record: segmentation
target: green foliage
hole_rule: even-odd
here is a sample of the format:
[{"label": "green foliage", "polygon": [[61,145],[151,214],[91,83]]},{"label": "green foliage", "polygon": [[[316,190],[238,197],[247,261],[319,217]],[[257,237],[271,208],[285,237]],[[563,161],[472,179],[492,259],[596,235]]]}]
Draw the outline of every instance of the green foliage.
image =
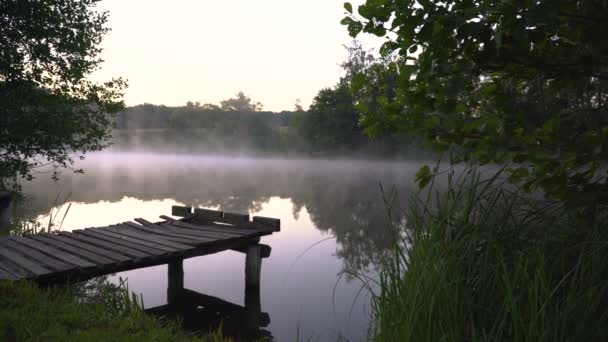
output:
[{"label": "green foliage", "polygon": [[608,293],[608,263],[605,256],[608,251],[608,236],[605,228],[608,218],[605,212],[596,212],[593,218],[581,217],[577,212],[558,205],[532,199],[510,191],[498,177],[484,179],[472,168],[456,179],[451,170],[448,176],[448,188],[441,192],[430,186],[427,195],[412,196],[412,206],[406,217],[407,227],[397,226],[403,239],[384,260],[380,275],[380,291],[372,301],[376,320],[375,341],[602,341],[608,338],[608,310],[605,304]]},{"label": "green foliage", "polygon": [[222,341],[226,340],[217,334],[204,337],[194,337],[181,332],[174,323],[161,323],[143,312],[141,302],[131,299],[127,288],[123,286],[114,286],[107,283],[99,284],[102,288],[86,287],[84,293],[78,288],[41,289],[30,283],[0,281],[0,340],[13,341],[211,341]]},{"label": "green foliage", "polygon": [[378,85],[386,82],[383,78],[396,82],[395,95],[370,100],[365,97],[358,98],[358,107],[364,114],[361,122],[367,133],[373,136],[385,131],[408,132],[423,137],[427,145],[439,151],[452,150],[461,154],[460,159],[487,163],[502,163],[512,161],[522,166],[514,168],[511,180],[530,190],[540,188],[550,197],[561,199],[574,206],[589,206],[608,202],[608,188],[605,169],[608,152],[608,114],[606,105],[608,98],[608,42],[603,35],[608,29],[608,3],[601,1],[504,1],[474,0],[424,1],[368,0],[354,12],[350,4],[345,5],[347,16],[343,21],[353,38],[362,32],[387,38],[380,52],[385,56],[392,56],[396,60],[353,84],[362,94],[376,94]]},{"label": "green foliage", "polygon": [[106,33],[107,12],[95,11],[96,1],[45,0],[41,1],[0,1],[0,44],[2,51],[0,55],[0,186],[4,186],[7,181],[17,181],[18,177],[32,178],[32,169],[43,164],[53,164],[57,176],[57,167],[68,167],[73,161],[73,152],[78,152],[82,157],[87,151],[98,150],[108,145],[112,123],[112,114],[121,109],[124,104],[120,100],[125,83],[121,78],[101,84],[86,81],[86,77],[101,64],[99,44]]},{"label": "green foliage", "polygon": [[242,92],[238,92],[234,98],[227,99],[220,102],[220,106],[223,111],[246,112],[253,112],[260,111],[264,108],[261,102],[254,102]]}]

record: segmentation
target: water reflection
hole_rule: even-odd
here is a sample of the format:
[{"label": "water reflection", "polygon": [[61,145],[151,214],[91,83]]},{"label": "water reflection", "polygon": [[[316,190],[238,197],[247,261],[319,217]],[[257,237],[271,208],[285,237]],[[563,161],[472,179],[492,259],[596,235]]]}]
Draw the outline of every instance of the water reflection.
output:
[{"label": "water reflection", "polygon": [[[258,327],[261,335],[270,330],[277,341],[305,339],[334,341],[343,338],[353,341],[365,340],[370,320],[369,295],[361,290],[361,282],[338,276],[346,270],[362,272],[373,276],[374,267],[394,238],[388,223],[379,183],[388,189],[394,186],[399,190],[398,204],[404,207],[408,192],[414,190],[414,175],[419,167],[419,162],[316,161],[207,157],[203,156],[129,153],[103,153],[90,156],[81,166],[85,169],[85,175],[65,173],[57,184],[43,175],[24,186],[29,202],[16,205],[16,216],[30,218],[47,213],[58,204],[56,199],[69,195],[68,200],[72,205],[63,227],[69,229],[105,225],[141,217],[151,221],[170,212],[171,205],[178,204],[212,208],[234,212],[248,212],[253,215],[281,218],[281,232],[263,238],[263,242],[273,247],[273,256],[266,260],[262,268],[261,305],[272,318],[268,327]],[[211,303],[232,303],[243,308],[249,307],[243,299],[242,274],[243,254],[227,251],[216,254],[184,261],[185,288],[216,298]],[[161,307],[164,314],[170,317],[181,313],[187,328],[204,330],[205,313],[191,307],[172,306],[166,299],[167,265],[122,272],[118,277],[128,278],[130,288],[143,296],[147,308]],[[403,211],[394,209],[395,220],[401,220]],[[236,336],[242,332],[227,332]],[[62,218],[63,211],[54,216]]]},{"label": "water reflection", "polygon": [[[272,197],[289,198],[293,204],[292,215],[296,220],[302,208],[306,208],[316,228],[335,236],[339,244],[336,254],[343,259],[345,267],[352,270],[361,270],[373,265],[395,238],[387,222],[386,209],[379,186],[380,182],[387,188],[394,186],[400,191],[402,200],[406,193],[414,189],[413,177],[420,164],[415,162],[322,161],[233,158],[124,153],[116,154],[100,153],[79,165],[87,171],[84,175],[65,173],[57,183],[51,182],[43,176],[24,186],[25,193],[29,195],[29,202],[17,208],[17,216],[30,218],[47,213],[56,203],[58,193],[69,194],[69,201],[78,203],[117,202],[128,196],[146,201],[171,199],[179,203],[201,207],[211,207],[234,212],[257,212]],[[396,220],[400,220],[403,211],[395,210]]]},{"label": "water reflection", "polygon": [[220,326],[223,336],[247,341],[264,338],[273,339],[272,334],[264,328],[270,324],[270,318],[269,314],[261,310],[259,289],[247,289],[245,295],[245,305],[243,306],[226,301],[220,298],[182,288],[168,289],[168,304],[146,309],[146,312],[161,318],[180,321],[183,330],[200,335],[217,331]]}]

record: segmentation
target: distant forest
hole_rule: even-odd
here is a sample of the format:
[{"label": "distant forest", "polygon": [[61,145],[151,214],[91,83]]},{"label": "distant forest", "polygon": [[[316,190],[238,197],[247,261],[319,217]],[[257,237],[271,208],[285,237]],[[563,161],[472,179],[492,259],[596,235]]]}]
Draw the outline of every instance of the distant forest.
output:
[{"label": "distant forest", "polygon": [[146,104],[130,107],[118,113],[116,119],[116,129],[113,134],[114,140],[114,149],[142,149],[193,152],[222,153],[251,153],[271,155],[285,155],[319,157],[340,155],[347,156],[360,156],[380,158],[416,158],[428,155],[419,148],[410,137],[404,134],[379,136],[371,139],[365,136],[358,123],[359,115],[355,108],[347,85],[339,85],[334,88],[322,89],[315,98],[309,110],[304,111],[297,100],[293,111],[271,112],[262,110],[262,104],[253,101],[242,92],[237,93],[236,97],[222,101],[219,105],[189,102],[184,106],[172,107],[161,105]]}]

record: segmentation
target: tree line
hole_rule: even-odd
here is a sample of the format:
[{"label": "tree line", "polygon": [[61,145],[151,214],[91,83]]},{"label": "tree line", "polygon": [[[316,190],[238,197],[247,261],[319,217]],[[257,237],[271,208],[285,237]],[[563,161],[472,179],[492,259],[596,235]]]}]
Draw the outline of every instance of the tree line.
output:
[{"label": "tree line", "polygon": [[[351,91],[352,81],[358,73],[370,72],[382,62],[356,42],[348,49],[350,58],[342,64],[345,74],[333,87],[319,90],[308,110],[303,109],[298,99],[293,109],[277,112],[264,111],[262,103],[253,100],[242,92],[238,92],[234,97],[221,101],[219,105],[188,101],[186,105],[173,107],[161,105],[145,104],[129,107],[117,114],[116,127],[120,131],[114,132],[114,139],[118,147],[127,147],[135,141],[142,147],[155,148],[162,147],[162,139],[157,139],[158,145],[153,142],[152,136],[161,136],[183,147],[199,147],[216,152],[236,149],[272,153],[294,153],[316,156],[343,154],[356,154],[379,157],[412,157],[425,156],[423,152],[408,134],[398,133],[380,134],[372,138],[365,135],[360,124],[360,110],[355,107],[356,94]],[[147,130],[148,140],[130,131]]]}]

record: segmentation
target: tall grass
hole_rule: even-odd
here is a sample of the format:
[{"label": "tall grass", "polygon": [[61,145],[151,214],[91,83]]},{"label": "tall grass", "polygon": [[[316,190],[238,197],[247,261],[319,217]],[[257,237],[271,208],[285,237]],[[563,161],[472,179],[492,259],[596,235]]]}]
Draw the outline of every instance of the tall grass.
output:
[{"label": "tall grass", "polygon": [[608,237],[606,212],[596,208],[594,213],[570,211],[560,205],[525,196],[501,183],[499,174],[484,180],[476,169],[470,169],[457,178],[449,171],[446,191],[439,191],[431,187],[426,193],[415,196],[402,232],[405,237],[384,261],[380,277],[380,292],[373,297],[373,309],[376,318],[374,336],[379,341],[608,341]]}]

